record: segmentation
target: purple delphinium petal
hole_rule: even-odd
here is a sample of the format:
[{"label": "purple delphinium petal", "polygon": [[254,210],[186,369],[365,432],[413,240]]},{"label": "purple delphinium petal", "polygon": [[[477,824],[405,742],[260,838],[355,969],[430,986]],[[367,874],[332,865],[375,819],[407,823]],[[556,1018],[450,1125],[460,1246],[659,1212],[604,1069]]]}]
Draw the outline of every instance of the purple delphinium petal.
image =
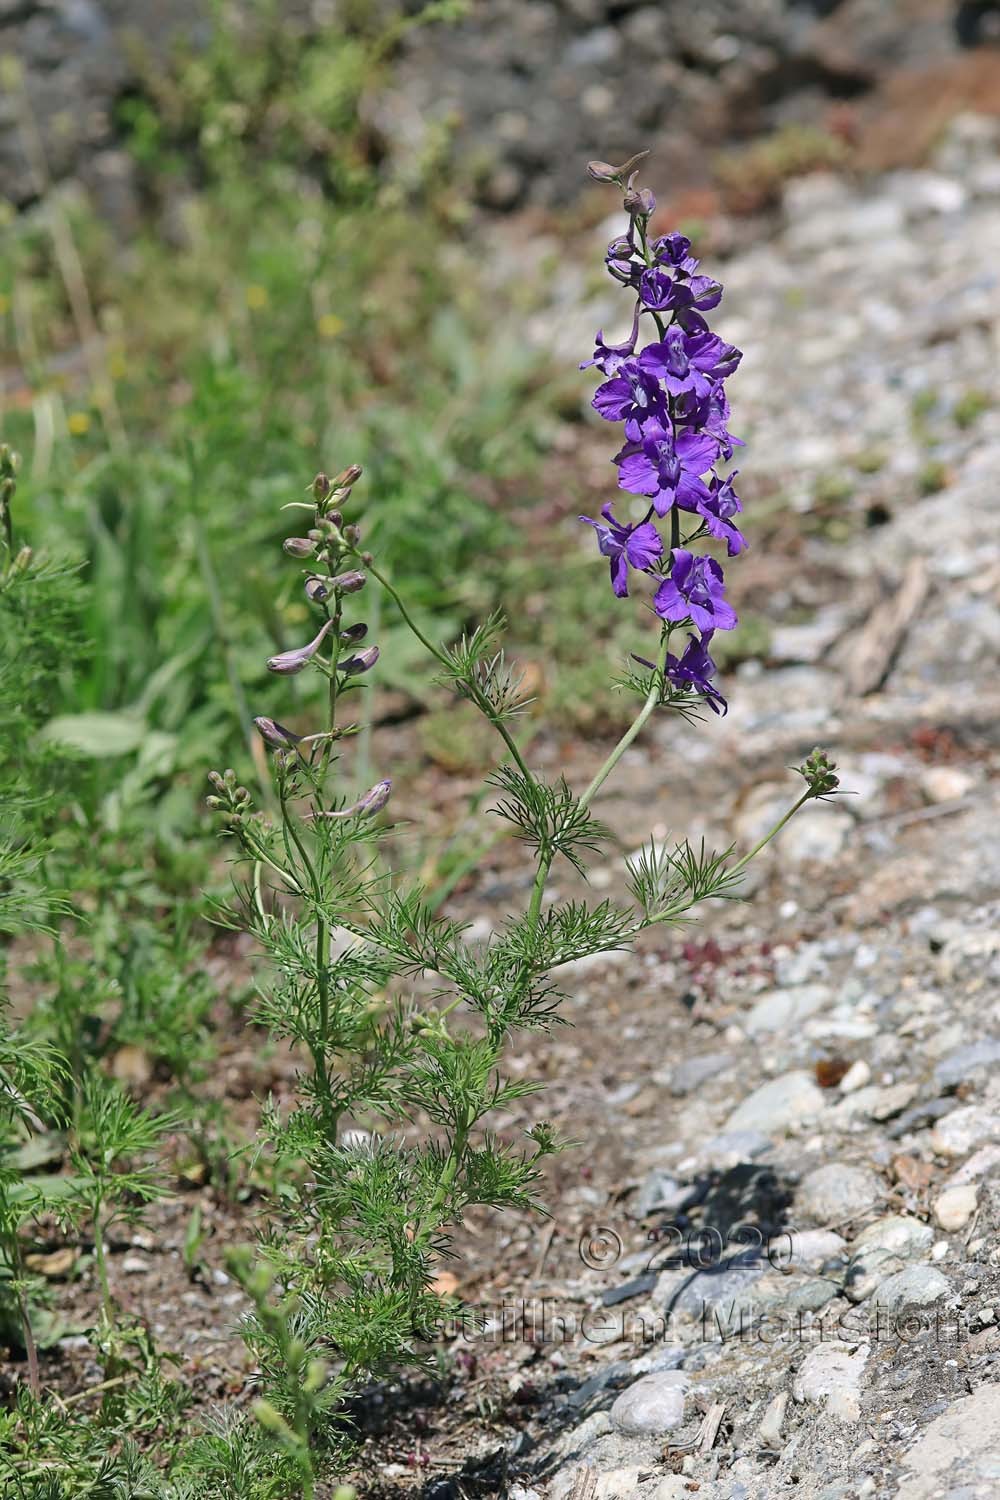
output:
[{"label": "purple delphinium petal", "polygon": [[666,660],[666,677],[678,688],[693,688],[705,698],[713,712],[724,716],[728,708],[726,700],[710,680],[715,674],[715,664],[707,651],[714,632],[710,630],[703,633],[700,639],[692,635],[684,652],[680,658],[668,653]]},{"label": "purple delphinium petal", "polygon": [[663,555],[662,541],[654,525],[648,521],[633,525],[622,525],[615,517],[609,503],[600,511],[605,521],[599,522],[590,517],[580,516],[581,520],[595,528],[601,553],[609,558],[612,587],[617,597],[627,597],[628,572],[630,567],[638,571],[648,571]]},{"label": "purple delphinium petal", "polygon": [[737,615],[724,597],[724,581],[721,567],[713,558],[696,556],[685,549],[673,549],[673,569],[671,574],[660,586],[654,599],[654,610],[662,619],[678,622],[689,618],[700,630],[731,629],[737,624]]}]

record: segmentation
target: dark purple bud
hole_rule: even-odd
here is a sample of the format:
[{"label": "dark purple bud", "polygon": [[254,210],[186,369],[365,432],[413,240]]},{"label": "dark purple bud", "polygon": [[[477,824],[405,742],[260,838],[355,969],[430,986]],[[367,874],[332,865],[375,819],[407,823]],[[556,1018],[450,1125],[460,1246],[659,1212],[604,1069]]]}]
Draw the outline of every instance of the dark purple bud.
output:
[{"label": "dark purple bud", "polygon": [[326,473],[320,472],[315,477],[312,484],[312,492],[316,501],[320,503],[326,499],[331,489],[331,483]]},{"label": "dark purple bud", "polygon": [[351,488],[362,476],[363,470],[360,465],[354,464],[349,466],[339,473],[332,482],[333,488]]},{"label": "dark purple bud", "polygon": [[328,598],[330,592],[328,579],[313,575],[308,578],[304,586],[307,597],[313,602],[319,603]]},{"label": "dark purple bud", "polygon": [[381,652],[377,646],[370,646],[339,663],[339,670],[346,675],[357,675],[369,671],[376,663]]},{"label": "dark purple bud", "polygon": [[335,527],[340,528],[343,524],[343,514],[338,510],[333,510],[328,513],[327,519]]},{"label": "dark purple bud", "polygon": [[308,538],[296,537],[288,537],[283,543],[283,549],[286,554],[299,558],[304,558],[312,555],[315,549],[314,541]]},{"label": "dark purple bud", "polygon": [[363,588],[367,581],[366,575],[361,571],[353,570],[338,575],[329,580],[330,587],[341,594],[348,594],[356,592]]},{"label": "dark purple bud", "polygon": [[332,622],[327,620],[313,640],[305,646],[282,653],[271,658],[266,663],[268,670],[279,675],[293,675],[303,670],[319,648],[331,627]]},{"label": "dark purple bud", "polygon": [[261,716],[254,719],[255,726],[267,745],[275,749],[284,750],[299,743],[301,737],[271,718]]},{"label": "dark purple bud", "polygon": [[344,530],[344,539],[351,545],[355,547],[360,540],[361,534],[361,530],[359,526],[353,524],[348,526]]},{"label": "dark purple bud", "polygon": [[353,645],[358,643],[365,638],[368,632],[368,624],[359,622],[342,631],[340,635],[340,640],[343,645]]},{"label": "dark purple bud", "polygon": [[340,810],[315,813],[310,816],[315,818],[336,819],[351,817],[367,817],[374,816],[386,806],[391,794],[392,784],[389,778],[376,784],[353,804]]}]

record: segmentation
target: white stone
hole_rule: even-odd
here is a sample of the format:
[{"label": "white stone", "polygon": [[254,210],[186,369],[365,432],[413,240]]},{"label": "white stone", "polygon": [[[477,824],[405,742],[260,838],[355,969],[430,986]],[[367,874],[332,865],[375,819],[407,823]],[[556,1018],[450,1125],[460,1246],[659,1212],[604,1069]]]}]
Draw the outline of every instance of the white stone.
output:
[{"label": "white stone", "polygon": [[839,1090],[845,1094],[852,1093],[868,1085],[871,1078],[871,1070],[867,1062],[862,1059],[858,1059],[853,1063],[839,1083]]},{"label": "white stone", "polygon": [[789,1268],[817,1270],[827,1261],[841,1257],[847,1250],[846,1240],[831,1230],[817,1229],[790,1232],[778,1235],[768,1244],[768,1258],[772,1265],[781,1269]]},{"label": "white stone", "polygon": [[938,1154],[953,1158],[967,1155],[983,1142],[1000,1138],[1000,1115],[994,1110],[982,1105],[973,1105],[959,1108],[939,1120],[931,1134],[931,1145]]},{"label": "white stone", "polygon": [[974,1184],[965,1184],[946,1188],[934,1201],[934,1216],[941,1229],[948,1233],[954,1233],[965,1227],[976,1210],[978,1194]]},{"label": "white stone", "polygon": [[957,767],[945,766],[933,766],[925,769],[920,775],[920,787],[929,801],[936,804],[959,800],[968,794],[976,784],[973,776]]},{"label": "white stone", "polygon": [[954,1173],[944,1182],[945,1189],[976,1181],[984,1176],[1000,1163],[1000,1144],[991,1144],[980,1148]]},{"label": "white stone", "polygon": [[792,1071],[762,1085],[739,1105],[724,1126],[724,1131],[760,1130],[766,1132],[781,1131],[808,1121],[815,1120],[823,1111],[826,1103],[823,1094],[810,1074],[804,1071]]},{"label": "white stone", "polygon": [[799,1211],[821,1222],[837,1223],[854,1218],[870,1209],[877,1201],[881,1192],[881,1184],[875,1174],[868,1169],[833,1161],[817,1168],[803,1179],[796,1193],[796,1206]]},{"label": "white stone", "polygon": [[970,1395],[950,1402],[947,1409],[933,1420],[906,1455],[904,1462],[910,1471],[897,1493],[906,1500],[936,1500],[940,1495],[961,1495],[973,1500],[997,1495],[1000,1484],[1000,1384],[986,1383]]},{"label": "white stone", "polygon": [[759,1426],[758,1435],[761,1445],[767,1448],[772,1448],[779,1444],[788,1400],[788,1393],[783,1391],[776,1394],[769,1403]]},{"label": "white stone", "polygon": [[832,998],[832,992],[827,985],[816,984],[805,984],[793,989],[769,991],[754,1004],[743,1025],[748,1034],[753,1035],[777,1031],[786,1031],[829,1003]]},{"label": "white stone", "polygon": [[950,1294],[951,1286],[947,1279],[941,1272],[930,1266],[919,1265],[907,1268],[890,1276],[879,1285],[874,1300],[891,1314],[908,1306],[927,1306]]},{"label": "white stone", "polygon": [[619,1395],[611,1409],[611,1421],[622,1432],[641,1434],[657,1434],[670,1431],[683,1424],[687,1376],[676,1370],[649,1374],[636,1381]]},{"label": "white stone", "polygon": [[829,1415],[844,1423],[854,1423],[860,1419],[860,1383],[869,1354],[869,1346],[861,1345],[853,1355],[847,1348],[828,1345],[813,1349],[807,1356],[794,1382],[793,1391],[796,1401],[823,1402]]}]

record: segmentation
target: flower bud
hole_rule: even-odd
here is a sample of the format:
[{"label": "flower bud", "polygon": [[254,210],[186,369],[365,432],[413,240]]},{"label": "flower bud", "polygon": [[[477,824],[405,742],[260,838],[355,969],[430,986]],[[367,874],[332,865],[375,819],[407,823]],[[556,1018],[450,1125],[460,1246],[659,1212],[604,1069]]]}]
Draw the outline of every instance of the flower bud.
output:
[{"label": "flower bud", "polygon": [[302,738],[278,722],[266,716],[261,716],[254,719],[254,724],[265,743],[275,749],[284,750],[299,743]]},{"label": "flower bud", "polygon": [[344,539],[351,545],[355,547],[360,540],[361,534],[361,530],[359,526],[355,524],[350,524],[344,530]]},{"label": "flower bud", "polygon": [[602,161],[592,161],[587,164],[588,175],[594,180],[604,183],[616,183],[622,181],[632,172],[639,162],[649,155],[649,150],[643,150],[631,157],[619,167]]},{"label": "flower bud", "polygon": [[329,512],[327,518],[330,523],[335,527],[339,529],[343,524],[343,514],[338,510],[334,509]]},{"label": "flower bud", "polygon": [[304,587],[306,595],[312,602],[319,603],[328,598],[330,592],[328,579],[313,575],[307,579]]},{"label": "flower bud", "polygon": [[339,473],[332,482],[332,488],[350,488],[359,480],[363,472],[362,466],[354,464],[349,466]]},{"label": "flower bud", "polygon": [[303,670],[319,648],[331,627],[332,622],[327,620],[312,641],[305,646],[281,653],[267,660],[266,666],[268,670],[279,675],[293,675]]},{"label": "flower bud", "polygon": [[338,575],[328,581],[332,588],[342,594],[350,594],[358,591],[364,587],[367,581],[366,575],[358,570],[352,570]]},{"label": "flower bud", "polygon": [[365,638],[368,632],[368,624],[359,622],[340,632],[340,642],[345,645],[353,645],[358,643]]},{"label": "flower bud", "polygon": [[222,799],[213,795],[206,797],[206,805],[210,810],[217,811],[222,809],[224,805]]},{"label": "flower bud", "polygon": [[331,489],[331,483],[326,473],[320,472],[315,477],[312,483],[312,493],[318,504],[326,499]]},{"label": "flower bud", "polygon": [[367,817],[374,816],[386,806],[391,794],[392,784],[389,778],[377,783],[353,804],[340,810],[319,812],[309,815],[316,819],[339,819],[351,817]]},{"label": "flower bud", "polygon": [[222,775],[218,772],[213,770],[208,773],[207,778],[212,786],[221,793],[225,788],[225,784]]},{"label": "flower bud", "polygon": [[376,664],[380,654],[380,648],[373,645],[340,662],[339,669],[346,675],[358,675],[368,671]]},{"label": "flower bud", "polygon": [[314,539],[298,537],[288,537],[283,543],[283,551],[292,557],[304,558],[312,555],[316,549]]},{"label": "flower bud", "polygon": [[652,192],[647,188],[635,189],[630,186],[624,197],[623,204],[625,211],[637,217],[647,218],[655,211],[656,201]]}]

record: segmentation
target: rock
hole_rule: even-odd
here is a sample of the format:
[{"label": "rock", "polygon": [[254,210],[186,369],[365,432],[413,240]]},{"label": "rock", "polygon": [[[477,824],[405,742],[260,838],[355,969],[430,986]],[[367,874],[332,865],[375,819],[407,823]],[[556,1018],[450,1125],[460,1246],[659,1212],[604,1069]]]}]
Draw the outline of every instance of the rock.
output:
[{"label": "rock", "polygon": [[967,1155],[983,1142],[1000,1138],[1000,1114],[985,1106],[975,1105],[955,1109],[938,1122],[931,1134],[931,1144],[936,1153],[948,1157],[955,1158]]},{"label": "rock", "polygon": [[877,1221],[864,1230],[855,1240],[844,1283],[844,1293],[852,1303],[861,1303],[871,1296],[887,1277],[903,1268],[909,1260],[928,1251],[934,1239],[934,1230],[917,1219],[899,1215],[891,1215]]},{"label": "rock", "polygon": [[663,1211],[669,1212],[675,1209],[689,1192],[689,1188],[679,1183],[672,1175],[662,1168],[653,1168],[647,1175],[640,1188],[635,1205],[636,1218],[643,1219],[656,1212]]},{"label": "rock", "polygon": [[776,1394],[768,1404],[758,1430],[758,1438],[761,1445],[766,1448],[773,1448],[779,1444],[788,1401],[788,1393],[783,1391]]},{"label": "rock", "polygon": [[937,1197],[934,1203],[934,1216],[941,1229],[948,1233],[954,1233],[964,1228],[975,1213],[978,1195],[976,1187],[971,1184],[949,1187]]},{"label": "rock", "polygon": [[708,1080],[732,1065],[734,1059],[731,1053],[710,1053],[684,1060],[671,1070],[667,1079],[661,1074],[654,1075],[654,1082],[667,1081],[671,1093],[679,1098],[695,1091]]},{"label": "rock", "polygon": [[742,1162],[754,1160],[771,1149],[772,1143],[769,1137],[759,1130],[726,1130],[704,1143],[698,1154],[699,1160],[705,1167],[725,1170]]},{"label": "rock", "polygon": [[680,1371],[666,1371],[643,1376],[621,1393],[612,1406],[610,1414],[612,1422],[620,1432],[653,1435],[671,1431],[682,1425],[684,1419],[686,1376]]},{"label": "rock", "polygon": [[756,1002],[743,1023],[745,1031],[752,1036],[777,1031],[787,1031],[832,1001],[832,992],[827,985],[807,984],[791,990],[775,990],[767,993]]},{"label": "rock", "polygon": [[593,1493],[593,1500],[632,1500],[637,1492],[643,1470],[640,1465],[629,1465],[611,1469],[599,1475]]},{"label": "rock", "polygon": [[1000,1164],[1000,1144],[992,1144],[979,1148],[943,1185],[948,1188],[976,1181],[989,1173]]},{"label": "rock", "polygon": [[855,826],[853,817],[843,809],[810,805],[798,814],[782,832],[779,842],[781,856],[797,863],[830,863],[842,853]]},{"label": "rock", "polygon": [[920,776],[921,789],[930,802],[935,804],[957,801],[966,796],[975,786],[975,778],[959,768],[950,766],[933,766],[925,769]]},{"label": "rock", "polygon": [[917,1083],[907,1082],[900,1083],[880,1088],[868,1107],[868,1111],[872,1119],[880,1122],[890,1119],[902,1113],[911,1103],[919,1091]]},{"label": "rock", "polygon": [[875,1302],[891,1314],[910,1306],[924,1306],[933,1304],[951,1293],[951,1287],[946,1277],[932,1266],[919,1265],[910,1267],[887,1277],[878,1287],[875,1294]]},{"label": "rock", "polygon": [[938,1062],[934,1071],[935,1080],[940,1088],[951,1088],[963,1082],[976,1072],[985,1072],[1000,1061],[1000,1038],[983,1038],[950,1053]]},{"label": "rock", "polygon": [[730,1116],[724,1127],[726,1131],[758,1130],[772,1132],[779,1132],[815,1119],[825,1108],[824,1096],[810,1074],[803,1071],[793,1071],[764,1084],[746,1099]]},{"label": "rock", "polygon": [[843,1094],[849,1094],[866,1087],[869,1083],[871,1078],[871,1070],[868,1064],[862,1059],[858,1059],[851,1066],[840,1082],[839,1089]]},{"label": "rock", "polygon": [[904,1462],[909,1471],[898,1494],[906,1500],[935,1500],[945,1494],[963,1500],[993,1500],[1000,1478],[1000,1384],[984,1384],[971,1394],[954,1401],[934,1419],[907,1453]]},{"label": "rock", "polygon": [[880,1180],[869,1169],[833,1162],[817,1168],[803,1179],[796,1193],[796,1206],[800,1212],[824,1223],[839,1223],[856,1217],[871,1208],[881,1195]]},{"label": "rock", "polygon": [[819,1270],[830,1261],[836,1261],[847,1254],[847,1242],[839,1235],[831,1230],[798,1230],[777,1236],[768,1243],[768,1259],[773,1266],[783,1268]]},{"label": "rock", "polygon": [[860,1383],[870,1351],[868,1345],[863,1345],[853,1354],[846,1349],[828,1345],[810,1350],[793,1384],[793,1394],[797,1402],[823,1402],[827,1413],[839,1421],[852,1424],[860,1419]]},{"label": "rock", "polygon": [[784,241],[790,251],[799,254],[822,251],[834,244],[858,244],[887,239],[901,235],[905,225],[904,211],[900,203],[889,198],[875,197],[866,200],[855,198],[828,211],[817,211],[788,226],[784,233]]},{"label": "rock", "polygon": [[961,182],[952,177],[930,171],[897,171],[889,174],[885,180],[886,187],[901,203],[908,218],[918,219],[937,214],[948,215],[958,213],[966,206],[967,194]]}]

